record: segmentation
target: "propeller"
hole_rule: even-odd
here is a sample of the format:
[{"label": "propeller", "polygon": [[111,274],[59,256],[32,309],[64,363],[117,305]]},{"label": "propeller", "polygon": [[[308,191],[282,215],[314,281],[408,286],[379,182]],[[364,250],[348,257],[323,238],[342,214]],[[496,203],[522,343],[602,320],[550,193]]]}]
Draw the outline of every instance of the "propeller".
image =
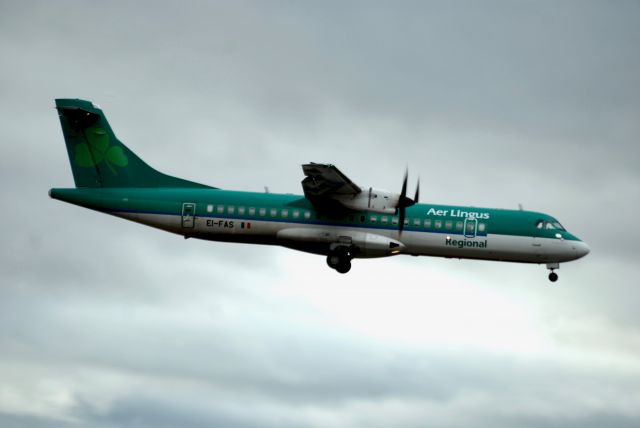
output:
[{"label": "propeller", "polygon": [[399,211],[399,233],[401,234],[404,228],[404,224],[406,216],[406,208],[411,206],[417,203],[419,199],[419,179],[417,184],[416,191],[414,199],[409,198],[406,196],[408,176],[408,167],[405,171],[401,192],[397,207]]}]

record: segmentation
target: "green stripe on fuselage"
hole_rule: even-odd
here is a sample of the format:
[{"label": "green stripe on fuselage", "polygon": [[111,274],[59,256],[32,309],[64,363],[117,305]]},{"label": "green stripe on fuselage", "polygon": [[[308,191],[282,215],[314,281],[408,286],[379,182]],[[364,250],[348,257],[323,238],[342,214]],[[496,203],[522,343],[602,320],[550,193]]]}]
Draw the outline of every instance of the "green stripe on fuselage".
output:
[{"label": "green stripe on fuselage", "polygon": [[[319,215],[304,196],[298,195],[244,192],[213,189],[165,188],[78,188],[76,189],[53,189],[49,192],[51,197],[84,207],[108,213],[122,212],[160,214],[179,216],[182,214],[182,204],[187,202],[196,204],[195,216],[283,222],[306,224],[331,225],[350,227],[397,230],[398,225],[392,223],[390,214],[386,225],[381,223],[382,214],[350,211],[338,217]],[[485,224],[485,231],[476,233],[482,235],[490,234],[547,238],[554,238],[559,233],[567,240],[580,240],[565,230],[537,228],[536,223],[540,220],[551,222],[557,222],[554,218],[546,214],[529,211],[423,204],[417,204],[407,209],[406,214],[409,223],[403,230],[419,232],[462,234],[462,231],[447,230],[444,226],[447,221],[451,221],[455,227],[456,222],[463,221],[473,213],[478,222]],[[442,229],[435,229],[435,220],[442,220]],[[224,213],[218,213],[215,208],[219,205],[225,205]],[[230,215],[225,208],[230,205],[235,207],[235,212]],[[431,227],[424,228],[424,219],[431,219]],[[280,213],[284,209],[288,210],[288,217],[282,217]],[[259,207],[267,210],[266,215],[259,215]],[[295,219],[292,214],[297,209],[302,213]],[[246,211],[242,215],[238,213],[238,207],[244,207]],[[249,207],[257,208],[254,215],[249,214]],[[277,209],[277,214],[274,218],[270,214],[271,209]],[[303,211],[311,212],[310,218],[304,218]],[[212,213],[207,211],[207,205],[214,205]],[[420,226],[416,226],[413,222],[416,218],[420,219]],[[377,222],[371,222],[371,216],[376,216]],[[359,220],[362,215],[366,218],[364,223]]]}]

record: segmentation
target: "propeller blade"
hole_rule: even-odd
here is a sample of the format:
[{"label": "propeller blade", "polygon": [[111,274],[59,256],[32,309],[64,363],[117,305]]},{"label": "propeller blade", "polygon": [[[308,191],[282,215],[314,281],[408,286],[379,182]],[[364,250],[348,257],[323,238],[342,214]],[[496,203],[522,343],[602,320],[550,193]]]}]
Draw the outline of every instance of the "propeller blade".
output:
[{"label": "propeller blade", "polygon": [[408,198],[406,195],[406,191],[408,176],[408,168],[406,169],[402,189],[398,203],[399,217],[399,234],[402,234],[405,224],[406,212],[406,208],[418,203],[419,199],[420,187],[420,179],[418,178],[414,199]]},{"label": "propeller blade", "polygon": [[405,211],[406,208],[403,206],[402,205],[399,209],[399,232],[401,235],[404,228],[404,224],[406,212]]},{"label": "propeller blade", "polygon": [[406,214],[407,199],[406,195],[408,176],[408,166],[405,171],[400,197],[398,202],[399,218],[399,234],[401,234],[404,228],[404,222]]},{"label": "propeller blade", "polygon": [[408,176],[408,168],[405,172],[402,189],[400,195],[398,202],[397,208],[404,208],[409,207],[415,204],[417,202],[412,199],[406,196]]},{"label": "propeller blade", "polygon": [[402,187],[401,194],[399,202],[399,205],[402,205],[406,197],[407,184],[408,178],[408,167],[405,171]]}]

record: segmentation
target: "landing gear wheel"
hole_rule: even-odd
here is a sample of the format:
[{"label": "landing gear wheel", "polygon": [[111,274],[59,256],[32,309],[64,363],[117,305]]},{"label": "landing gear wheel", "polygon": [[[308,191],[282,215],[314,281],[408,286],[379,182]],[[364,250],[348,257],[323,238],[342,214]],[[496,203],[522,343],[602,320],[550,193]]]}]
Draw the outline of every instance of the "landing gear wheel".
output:
[{"label": "landing gear wheel", "polygon": [[353,257],[349,249],[345,247],[341,246],[336,248],[328,254],[326,261],[329,267],[333,268],[338,272],[343,274],[348,272],[351,268],[351,260]]},{"label": "landing gear wheel", "polygon": [[328,255],[326,261],[328,266],[332,268],[332,269],[336,269],[340,264],[341,262],[341,258],[338,254],[334,253]]},{"label": "landing gear wheel", "polygon": [[551,272],[548,277],[551,282],[556,282],[558,280],[558,276],[555,272]]},{"label": "landing gear wheel", "polygon": [[348,260],[342,260],[335,268],[338,273],[344,274],[348,272],[351,268],[351,262]]}]

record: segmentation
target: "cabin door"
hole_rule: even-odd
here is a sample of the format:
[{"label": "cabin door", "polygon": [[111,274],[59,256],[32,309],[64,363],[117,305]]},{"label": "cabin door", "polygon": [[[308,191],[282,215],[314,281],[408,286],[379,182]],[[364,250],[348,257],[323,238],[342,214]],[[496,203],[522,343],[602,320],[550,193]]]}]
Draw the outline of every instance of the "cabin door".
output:
[{"label": "cabin door", "polygon": [[196,203],[183,203],[182,208],[182,228],[194,228],[195,220],[195,213]]}]

